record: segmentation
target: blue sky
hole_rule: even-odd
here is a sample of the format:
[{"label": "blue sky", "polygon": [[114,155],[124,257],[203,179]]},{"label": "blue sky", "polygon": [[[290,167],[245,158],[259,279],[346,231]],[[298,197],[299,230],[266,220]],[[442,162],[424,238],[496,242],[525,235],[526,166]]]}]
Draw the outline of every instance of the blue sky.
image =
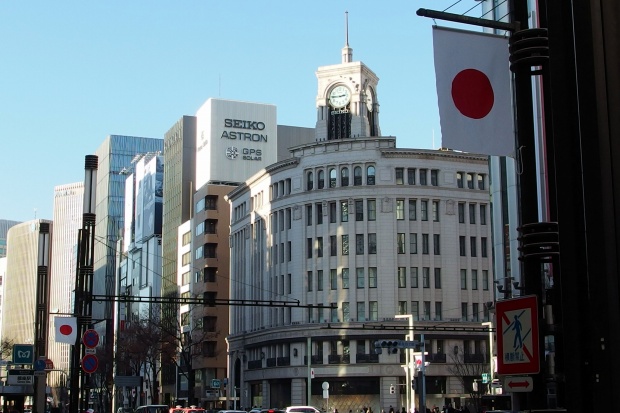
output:
[{"label": "blue sky", "polygon": [[345,43],[344,13],[349,12],[349,41],[355,61],[362,61],[379,76],[378,95],[382,135],[396,136],[398,147],[431,149],[441,144],[432,54],[431,19],[416,16],[417,8],[443,10],[458,2],[448,11],[460,14],[474,7],[468,14],[479,18],[481,11],[476,0],[385,0],[380,2],[361,0],[206,0],[58,1],[0,1],[0,173],[2,179],[0,219],[25,220],[53,217],[53,187],[83,180],[84,156],[93,153],[108,134],[163,138],[164,133],[183,115],[192,115],[210,97],[276,104],[279,125],[314,127],[316,119],[315,100],[317,93],[316,68],[341,62],[340,52]]}]

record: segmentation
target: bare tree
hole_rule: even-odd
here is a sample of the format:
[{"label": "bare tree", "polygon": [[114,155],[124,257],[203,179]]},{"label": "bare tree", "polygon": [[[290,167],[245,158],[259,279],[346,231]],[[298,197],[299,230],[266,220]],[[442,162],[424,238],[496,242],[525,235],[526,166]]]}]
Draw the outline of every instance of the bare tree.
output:
[{"label": "bare tree", "polygon": [[7,339],[3,339],[0,343],[0,359],[5,360],[12,358],[12,351],[14,343],[14,341],[12,340]]},{"label": "bare tree", "polygon": [[458,351],[450,355],[452,364],[448,367],[448,371],[459,380],[465,392],[469,394],[471,401],[476,412],[480,411],[482,395],[485,394],[487,385],[481,382],[482,374],[488,371],[489,366],[486,354],[466,354],[462,347],[458,347]]}]

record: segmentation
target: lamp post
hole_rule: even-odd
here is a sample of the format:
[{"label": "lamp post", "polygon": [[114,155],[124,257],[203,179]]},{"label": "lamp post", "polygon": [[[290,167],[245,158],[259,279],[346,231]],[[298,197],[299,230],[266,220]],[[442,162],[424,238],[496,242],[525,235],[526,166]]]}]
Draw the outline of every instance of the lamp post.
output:
[{"label": "lamp post", "polygon": [[[494,376],[494,358],[493,354],[494,350],[493,334],[493,324],[492,320],[487,322],[483,322],[482,325],[488,328],[489,340],[489,356],[490,378],[490,383],[492,383]],[[494,395],[493,387],[489,383],[490,393]]]},{"label": "lamp post", "polygon": [[[415,409],[415,401],[412,396],[413,364],[413,348],[407,348],[405,353],[406,357],[405,360],[406,364],[404,368],[406,375],[406,404],[408,407],[409,411],[413,412]],[[414,341],[413,324],[413,316],[410,314],[406,314],[402,315],[395,315],[396,319],[408,319],[408,329],[409,331],[405,338],[410,341]]]}]

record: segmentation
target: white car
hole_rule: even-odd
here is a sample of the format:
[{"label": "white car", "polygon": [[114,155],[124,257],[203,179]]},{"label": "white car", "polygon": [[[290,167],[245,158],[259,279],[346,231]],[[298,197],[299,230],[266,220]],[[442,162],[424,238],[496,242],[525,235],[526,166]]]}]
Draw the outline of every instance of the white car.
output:
[{"label": "white car", "polygon": [[286,407],[286,413],[321,413],[319,410],[314,407],[310,406],[288,406],[290,407]]}]

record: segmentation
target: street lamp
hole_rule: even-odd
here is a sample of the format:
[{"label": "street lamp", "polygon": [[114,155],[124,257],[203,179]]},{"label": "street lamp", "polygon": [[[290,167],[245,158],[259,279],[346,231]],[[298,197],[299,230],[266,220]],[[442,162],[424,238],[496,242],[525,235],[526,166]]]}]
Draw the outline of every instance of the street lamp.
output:
[{"label": "street lamp", "polygon": [[[413,362],[413,348],[407,348],[405,353],[406,357],[405,360],[406,364],[404,368],[406,375],[406,404],[411,412],[415,411],[415,401],[412,396],[412,385],[414,367]],[[395,315],[395,319],[407,319],[408,323],[409,333],[405,337],[406,340],[414,341],[413,322],[413,316],[410,314],[405,314],[403,315]]]},{"label": "street lamp", "polygon": [[[488,328],[489,340],[489,356],[490,378],[490,383],[492,383],[494,376],[494,360],[493,351],[494,347],[493,336],[493,324],[492,320],[487,322],[483,322],[482,325]],[[494,393],[493,387],[489,384],[491,394],[495,394]]]}]

